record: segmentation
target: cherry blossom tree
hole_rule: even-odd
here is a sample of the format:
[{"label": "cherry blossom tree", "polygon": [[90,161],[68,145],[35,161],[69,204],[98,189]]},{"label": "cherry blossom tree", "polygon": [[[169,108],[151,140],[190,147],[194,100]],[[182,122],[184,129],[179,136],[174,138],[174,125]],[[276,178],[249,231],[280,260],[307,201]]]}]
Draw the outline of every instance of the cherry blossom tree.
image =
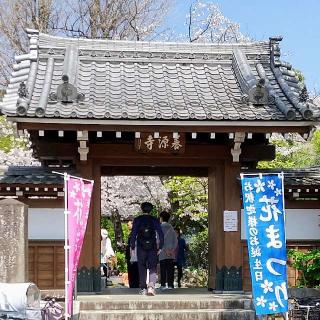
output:
[{"label": "cherry blossom tree", "polygon": [[115,39],[136,40],[141,40],[145,39],[159,28],[170,7],[172,1],[168,0],[111,0],[107,1],[95,0],[0,0],[0,87],[5,86],[8,82],[14,55],[27,52],[28,48],[28,39],[25,29],[30,28],[36,29],[43,33],[64,35],[75,37]]},{"label": "cherry blossom tree", "polygon": [[168,196],[167,191],[159,177],[141,176],[118,176],[114,177],[102,177],[102,208],[104,215],[111,216],[116,213],[119,214],[124,218],[131,218],[140,212],[140,204],[145,201],[151,202],[155,207],[157,211],[159,211],[169,208]]},{"label": "cherry blossom tree", "polygon": [[0,165],[11,166],[17,165],[28,166],[34,165],[37,166],[41,164],[33,157],[31,147],[27,133],[20,137],[17,136],[16,132],[15,127],[12,123],[7,121],[5,117],[1,116],[0,119]]},{"label": "cherry blossom tree", "polygon": [[149,201],[155,206],[155,210],[159,212],[169,207],[168,196],[167,192],[160,178],[161,177],[131,176],[118,176],[114,177],[102,177],[101,183],[102,201],[102,215],[110,217],[113,224],[115,239],[115,243],[118,249],[122,249],[124,241],[121,221],[128,219],[132,219],[140,212],[140,204],[145,201]]},{"label": "cherry blossom tree", "polygon": [[230,19],[223,15],[218,5],[212,2],[205,2],[200,0],[196,0],[190,5],[186,20],[186,25],[188,29],[188,40],[191,42],[212,42],[216,43],[231,42],[241,42],[246,41],[249,39],[240,32],[240,25],[230,20]]}]

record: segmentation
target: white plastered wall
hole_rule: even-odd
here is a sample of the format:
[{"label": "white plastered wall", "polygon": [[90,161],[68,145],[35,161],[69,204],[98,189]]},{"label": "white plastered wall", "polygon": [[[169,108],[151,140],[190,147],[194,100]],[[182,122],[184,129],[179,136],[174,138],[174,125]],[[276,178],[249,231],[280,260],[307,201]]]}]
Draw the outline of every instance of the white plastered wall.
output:
[{"label": "white plastered wall", "polygon": [[[320,240],[320,209],[286,209],[286,236],[287,240]],[[243,210],[241,210],[241,238],[242,240],[246,239],[245,233],[244,214]]]},{"label": "white plastered wall", "polygon": [[29,208],[28,213],[28,236],[29,240],[60,240],[64,239],[64,208]]}]

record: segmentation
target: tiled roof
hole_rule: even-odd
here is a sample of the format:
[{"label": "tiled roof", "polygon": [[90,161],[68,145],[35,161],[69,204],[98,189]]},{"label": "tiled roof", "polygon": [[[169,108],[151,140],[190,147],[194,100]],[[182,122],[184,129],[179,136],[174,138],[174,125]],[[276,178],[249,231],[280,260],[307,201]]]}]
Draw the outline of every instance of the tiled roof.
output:
[{"label": "tiled roof", "polygon": [[52,169],[42,167],[19,166],[15,167],[2,168],[0,175],[0,185],[64,185],[64,180],[63,176],[58,174],[52,173]]},{"label": "tiled roof", "polygon": [[[313,120],[319,115],[319,109],[309,101],[302,101],[299,97],[301,87],[290,65],[279,60],[279,38],[270,38],[270,41],[239,44],[195,44],[138,42],[63,38],[46,35],[34,30],[28,30],[30,41],[30,53],[15,58],[17,62],[5,96],[0,106],[2,113],[11,116],[57,118],[180,120]],[[259,83],[260,78],[267,99],[262,103],[258,103]],[[63,74],[69,76],[63,81],[73,85],[64,90],[61,86]],[[66,94],[73,97],[65,98]]]},{"label": "tiled roof", "polygon": [[[16,185],[33,184],[37,185],[41,184],[54,185],[63,185],[64,181],[62,175],[52,173],[52,168],[29,166],[14,166],[10,167],[0,168],[0,185],[10,185],[8,184]],[[293,188],[296,186],[308,188],[312,186],[316,187],[320,187],[320,167],[310,167],[312,168],[298,169],[259,169],[246,171],[252,173],[264,173],[271,172],[269,173],[284,171],[285,188]]]},{"label": "tiled roof", "polygon": [[319,165],[314,167],[295,169],[262,169],[250,170],[247,172],[253,173],[257,172],[258,173],[265,173],[284,172],[284,183],[286,188],[296,188],[294,187],[305,188],[314,187],[320,189],[320,169]]}]

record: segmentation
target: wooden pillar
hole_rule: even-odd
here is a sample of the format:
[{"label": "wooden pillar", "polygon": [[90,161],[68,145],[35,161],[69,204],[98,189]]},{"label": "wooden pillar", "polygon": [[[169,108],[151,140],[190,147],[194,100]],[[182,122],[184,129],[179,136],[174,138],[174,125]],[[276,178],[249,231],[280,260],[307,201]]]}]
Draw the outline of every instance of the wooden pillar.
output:
[{"label": "wooden pillar", "polygon": [[223,212],[225,192],[224,183],[224,165],[220,164],[210,168],[208,172],[208,209],[209,243],[209,268],[208,289],[216,289],[219,281],[217,277],[217,268],[220,269],[224,266],[225,252],[223,226]]},{"label": "wooden pillar", "polygon": [[[94,165],[92,160],[85,161],[79,161],[77,164],[77,171],[81,177],[94,180],[94,184],[88,221],[83,245],[78,269],[85,267],[88,270],[86,274],[90,274],[90,279],[85,279],[85,271],[80,277],[83,281],[78,285],[79,291],[100,291],[100,229],[101,207],[101,169],[99,165]],[[79,283],[79,276],[78,281]]]},{"label": "wooden pillar", "polygon": [[242,290],[242,257],[241,234],[241,210],[240,189],[240,185],[237,179],[240,174],[240,164],[230,161],[226,161],[225,166],[225,182],[224,186],[225,190],[225,199],[224,210],[237,211],[237,216],[238,220],[237,231],[224,232],[225,268],[224,271],[224,290],[229,291]]},{"label": "wooden pillar", "polygon": [[[240,231],[240,212],[241,208],[240,195],[240,187],[237,181],[240,171],[240,164],[227,161],[222,163],[217,164],[209,169],[208,174],[208,194],[209,228],[209,274],[208,285],[209,289],[214,289],[223,291],[231,291],[242,289],[241,276],[241,265],[242,263]],[[224,232],[224,211],[226,210],[238,211],[238,230],[233,232]]]},{"label": "wooden pillar", "polygon": [[240,175],[240,163],[226,162],[225,169],[225,203],[224,210],[228,210],[237,211],[238,215],[238,231],[229,232],[225,232],[225,253],[226,251],[225,260],[225,265],[229,268],[233,266],[240,267],[242,262],[241,253],[241,232],[240,230],[241,226],[240,222],[241,212],[240,189],[240,185],[237,179]]}]

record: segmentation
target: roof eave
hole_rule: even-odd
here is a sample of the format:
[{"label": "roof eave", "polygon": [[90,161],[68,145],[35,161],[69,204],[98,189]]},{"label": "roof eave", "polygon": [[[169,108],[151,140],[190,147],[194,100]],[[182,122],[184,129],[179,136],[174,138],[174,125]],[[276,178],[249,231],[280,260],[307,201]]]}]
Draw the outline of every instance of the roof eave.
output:
[{"label": "roof eave", "polygon": [[158,120],[147,120],[139,119],[141,120],[119,119],[84,119],[76,118],[78,119],[60,118],[40,118],[7,116],[11,121],[19,123],[65,124],[97,125],[140,126],[170,126],[174,127],[179,126],[185,126],[190,127],[194,126],[213,127],[236,127],[234,126],[243,127],[311,127],[316,126],[317,122],[310,120],[291,121],[285,120],[264,121],[256,120],[249,120],[245,121],[241,120]]}]

